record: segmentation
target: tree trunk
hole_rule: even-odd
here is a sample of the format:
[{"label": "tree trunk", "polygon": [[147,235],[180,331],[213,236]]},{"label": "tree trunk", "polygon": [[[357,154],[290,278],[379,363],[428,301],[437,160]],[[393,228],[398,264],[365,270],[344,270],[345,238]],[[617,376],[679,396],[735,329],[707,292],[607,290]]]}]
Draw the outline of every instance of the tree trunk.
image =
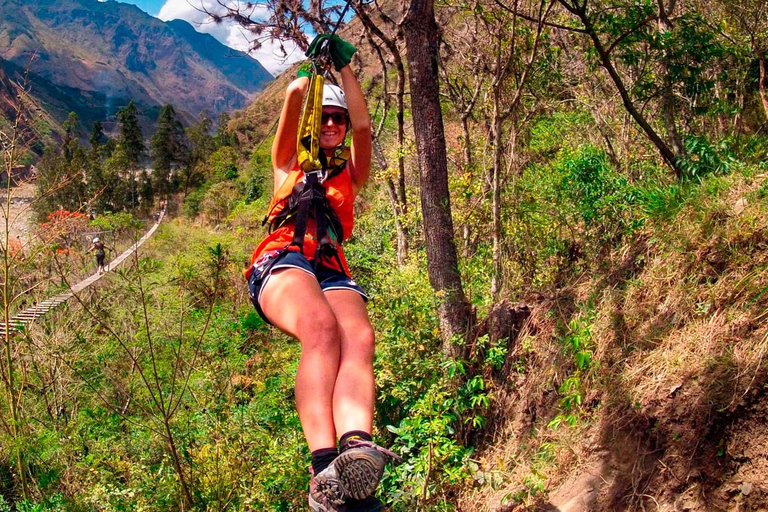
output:
[{"label": "tree trunk", "polygon": [[465,169],[472,167],[472,155],[470,141],[470,135],[468,118],[468,114],[462,114],[461,119],[462,132],[464,140],[464,163]]},{"label": "tree trunk", "polygon": [[27,466],[22,452],[23,440],[25,429],[20,408],[23,386],[23,377],[18,390],[15,380],[16,366],[17,360],[14,356],[15,348],[13,344],[13,332],[10,327],[11,309],[13,298],[11,283],[12,258],[9,250],[10,246],[11,221],[10,212],[13,169],[20,151],[19,145],[20,122],[23,108],[22,97],[18,96],[19,101],[15,108],[15,117],[10,139],[4,141],[3,154],[3,167],[7,178],[3,211],[4,219],[2,241],[5,249],[2,253],[3,275],[2,291],[3,307],[3,320],[4,324],[0,338],[4,343],[5,364],[2,372],[3,382],[6,388],[6,395],[11,416],[9,433],[15,446],[14,455],[18,477],[18,482],[21,486],[22,495],[25,500],[29,500],[31,496],[27,476]]},{"label": "tree trunk", "polygon": [[768,59],[764,56],[759,59],[759,67],[760,71],[759,84],[759,90],[764,110],[766,116],[766,120],[768,120],[768,94],[767,90],[768,86]]},{"label": "tree trunk", "polygon": [[501,179],[502,153],[502,121],[500,111],[501,94],[499,86],[493,89],[493,102],[494,100],[492,121],[494,161],[492,175],[492,198],[493,238],[492,259],[491,292],[492,302],[497,302],[500,291],[501,269]]},{"label": "tree trunk", "polygon": [[[461,116],[462,131],[464,139],[464,172],[472,171],[472,158],[470,142],[470,134],[469,129],[468,114],[466,113]],[[471,241],[471,227],[469,222],[465,222],[462,227],[462,254],[464,258],[468,258],[472,252]]]},{"label": "tree trunk", "polygon": [[[669,141],[675,154],[678,159],[685,156],[685,148],[683,144],[682,139],[677,129],[674,111],[675,111],[674,98],[672,91],[672,84],[665,78],[665,86],[661,98],[661,105],[662,117]],[[667,74],[667,65],[661,64],[661,73]]]},{"label": "tree trunk", "polygon": [[[408,248],[408,241],[407,234],[402,221],[402,213],[398,199],[395,185],[391,177],[387,177],[386,181],[390,199],[390,203],[392,210],[395,223],[397,238],[397,260],[398,266],[403,266],[407,260]],[[375,138],[373,142],[373,155],[379,168],[383,170],[388,169],[388,164],[386,159],[381,150],[378,139]]]},{"label": "tree trunk", "polygon": [[471,309],[463,290],[461,276],[459,272],[451,213],[445,136],[439,94],[438,69],[438,29],[434,14],[434,0],[412,0],[403,24],[404,37],[406,42],[413,123],[417,148],[421,194],[421,201],[430,284],[440,300],[438,313],[444,349],[447,356],[454,357],[461,355],[462,351],[451,342],[457,336],[465,343],[473,322]]},{"label": "tree trunk", "polygon": [[191,510],[194,502],[181,465],[180,455],[179,455],[170,426],[170,419],[167,417],[164,418],[164,427],[166,432],[166,436],[171,454],[173,463],[182,489],[183,497],[183,502],[186,506],[186,510]]},{"label": "tree trunk", "polygon": [[402,216],[399,205],[396,189],[393,181],[391,178],[387,178],[387,183],[391,206],[394,213],[394,217],[397,237],[397,263],[401,268],[405,263],[407,259],[408,247],[408,242],[405,230],[401,220]]},{"label": "tree trunk", "polygon": [[397,149],[398,153],[397,157],[398,167],[398,199],[403,213],[407,215],[407,201],[406,190],[405,167],[405,156],[404,152],[405,144],[404,102],[405,90],[405,71],[399,52],[395,58],[396,64],[398,82],[396,94],[397,112]]},{"label": "tree trunk", "polygon": [[[664,126],[667,132],[667,135],[673,150],[678,160],[685,155],[685,148],[676,125],[675,114],[675,102],[674,98],[673,85],[669,77],[669,70],[666,56],[663,56],[660,62],[660,73],[663,78],[663,87],[660,104]],[[673,28],[662,3],[660,3],[659,28],[659,32],[662,37]]]}]

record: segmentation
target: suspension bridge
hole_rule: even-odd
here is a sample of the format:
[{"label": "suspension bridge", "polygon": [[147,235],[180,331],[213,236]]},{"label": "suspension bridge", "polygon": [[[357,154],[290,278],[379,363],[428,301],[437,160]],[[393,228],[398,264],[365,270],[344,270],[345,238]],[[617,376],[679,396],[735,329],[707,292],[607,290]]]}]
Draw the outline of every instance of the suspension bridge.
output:
[{"label": "suspension bridge", "polygon": [[[76,294],[88,288],[128,258],[155,233],[163,219],[166,211],[162,209],[155,223],[141,238],[108,264],[107,270],[103,273],[97,272],[72,286],[66,291],[42,301],[14,315],[8,323],[8,332],[17,331],[24,328],[28,325],[70,299]],[[0,322],[0,337],[4,337],[6,330],[6,322]]]}]

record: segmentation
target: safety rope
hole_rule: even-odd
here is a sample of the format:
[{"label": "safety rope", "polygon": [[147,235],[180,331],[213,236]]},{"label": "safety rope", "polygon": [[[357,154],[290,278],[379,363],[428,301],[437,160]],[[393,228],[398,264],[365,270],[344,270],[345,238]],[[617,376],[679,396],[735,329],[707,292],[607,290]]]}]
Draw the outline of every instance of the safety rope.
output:
[{"label": "safety rope", "polygon": [[313,60],[312,65],[313,70],[302,110],[298,131],[297,148],[298,164],[302,171],[306,174],[323,170],[323,165],[319,158],[320,148],[320,138],[324,81],[324,76],[317,72],[318,62]]}]

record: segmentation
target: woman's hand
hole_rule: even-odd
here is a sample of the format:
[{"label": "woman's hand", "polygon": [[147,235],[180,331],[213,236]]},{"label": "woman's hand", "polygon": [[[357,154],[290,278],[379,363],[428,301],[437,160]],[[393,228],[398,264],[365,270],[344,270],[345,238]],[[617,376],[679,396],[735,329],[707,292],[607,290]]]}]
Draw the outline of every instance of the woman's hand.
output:
[{"label": "woman's hand", "polygon": [[327,34],[322,34],[315,37],[311,43],[305,55],[308,57],[316,57],[320,55],[324,47],[323,42],[328,40],[327,47],[328,51],[336,71],[339,71],[351,62],[352,57],[356,51],[356,47],[336,35],[331,36]]}]

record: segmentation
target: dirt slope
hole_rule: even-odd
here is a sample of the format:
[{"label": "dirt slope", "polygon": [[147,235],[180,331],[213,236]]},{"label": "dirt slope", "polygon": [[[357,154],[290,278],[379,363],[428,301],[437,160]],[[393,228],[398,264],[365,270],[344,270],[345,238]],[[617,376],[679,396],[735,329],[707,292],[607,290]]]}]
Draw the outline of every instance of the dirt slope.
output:
[{"label": "dirt slope", "polygon": [[[641,236],[563,287],[523,298],[533,309],[525,328],[513,341],[507,369],[494,376],[494,411],[477,454],[486,483],[466,490],[459,502],[459,511],[551,510],[564,512],[642,510],[715,511],[768,511],[768,299],[768,177],[759,175],[719,178],[718,193],[702,193],[669,222],[649,227]],[[595,361],[587,370],[577,370],[573,354],[563,344],[564,336],[579,326]],[[563,383],[576,376],[581,404],[565,407]]]}]

